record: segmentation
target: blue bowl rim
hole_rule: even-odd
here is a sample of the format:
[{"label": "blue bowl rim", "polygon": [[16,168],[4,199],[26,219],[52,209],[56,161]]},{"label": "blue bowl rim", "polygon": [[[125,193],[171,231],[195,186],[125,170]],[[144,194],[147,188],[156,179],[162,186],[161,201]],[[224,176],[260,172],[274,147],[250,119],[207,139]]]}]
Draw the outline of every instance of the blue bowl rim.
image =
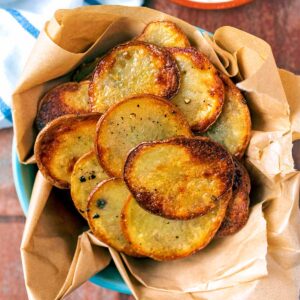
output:
[{"label": "blue bowl rim", "polygon": [[[24,179],[24,165],[20,163],[17,153],[16,149],[15,142],[13,142],[12,151],[12,160],[13,178],[18,198],[23,211],[26,217],[29,207],[29,203],[30,199],[31,191],[26,190],[25,186],[26,186]],[[109,265],[108,267],[100,272],[94,276],[90,278],[90,282],[96,285],[112,290],[129,295],[132,294],[130,290],[126,284],[120,276],[118,271],[114,265]],[[104,274],[106,271],[111,272],[117,272],[119,278],[112,279],[108,279],[100,275],[103,271]],[[202,33],[207,33],[211,36],[211,33],[201,28],[195,27]]]}]

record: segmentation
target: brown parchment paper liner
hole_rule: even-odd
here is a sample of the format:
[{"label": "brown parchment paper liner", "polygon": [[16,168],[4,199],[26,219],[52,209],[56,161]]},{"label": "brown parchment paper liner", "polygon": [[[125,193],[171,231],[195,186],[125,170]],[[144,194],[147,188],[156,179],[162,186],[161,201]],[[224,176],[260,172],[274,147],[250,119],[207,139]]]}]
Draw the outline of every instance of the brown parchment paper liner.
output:
[{"label": "brown parchment paper liner", "polygon": [[293,171],[292,140],[299,137],[300,93],[298,77],[283,70],[278,71],[269,45],[255,37],[231,27],[223,27],[217,30],[213,37],[201,34],[191,25],[162,13],[145,8],[133,8],[114,6],[94,6],[77,9],[57,11],[54,18],[46,24],[29,59],[19,84],[13,96],[13,113],[17,150],[21,161],[28,162],[36,134],[32,128],[40,96],[57,83],[69,80],[69,72],[85,59],[89,59],[104,53],[113,46],[139,34],[147,23],[153,20],[167,19],[177,23],[186,33],[194,46],[203,51],[222,72],[240,79],[238,86],[245,91],[252,115],[253,133],[246,157],[246,162],[252,178],[251,211],[249,222],[239,233],[231,237],[215,240],[204,250],[188,258],[172,262],[157,262],[147,259],[135,259],[122,256],[112,249],[108,249],[89,232],[86,225],[75,211],[66,192],[53,189],[38,172],[34,187],[22,243],[21,250],[27,291],[30,299],[61,299],[98,271],[104,268],[113,259],[121,275],[137,299],[258,299],[297,299],[299,287],[299,216],[298,207],[300,173]]}]

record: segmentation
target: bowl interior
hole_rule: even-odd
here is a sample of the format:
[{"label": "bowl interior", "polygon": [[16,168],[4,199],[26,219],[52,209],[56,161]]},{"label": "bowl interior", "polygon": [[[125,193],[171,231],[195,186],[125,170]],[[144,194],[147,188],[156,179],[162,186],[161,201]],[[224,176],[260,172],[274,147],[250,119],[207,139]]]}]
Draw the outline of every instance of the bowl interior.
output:
[{"label": "bowl interior", "polygon": [[[15,144],[12,149],[12,155],[13,177],[19,201],[25,215],[27,215],[31,194],[36,173],[38,169],[36,165],[25,165],[20,163],[17,156]],[[114,290],[118,292],[127,294],[131,294],[129,289],[123,280],[113,262],[111,262],[109,266],[91,278],[90,277],[90,281],[95,284],[108,289]],[[196,28],[202,33],[208,33],[208,32],[200,28]]]}]

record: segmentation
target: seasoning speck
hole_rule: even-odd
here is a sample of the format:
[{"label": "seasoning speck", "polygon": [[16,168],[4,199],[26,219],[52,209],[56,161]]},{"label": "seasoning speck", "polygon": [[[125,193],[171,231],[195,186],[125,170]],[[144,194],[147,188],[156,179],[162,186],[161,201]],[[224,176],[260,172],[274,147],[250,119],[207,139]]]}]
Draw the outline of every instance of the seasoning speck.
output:
[{"label": "seasoning speck", "polygon": [[90,178],[93,179],[97,178],[96,177],[96,175],[95,174],[91,174]]},{"label": "seasoning speck", "polygon": [[82,176],[79,178],[80,182],[86,182],[86,178],[83,176]]},{"label": "seasoning speck", "polygon": [[137,116],[136,115],[135,113],[131,113],[130,116],[131,119],[133,119]]},{"label": "seasoning speck", "polygon": [[216,196],[212,195],[211,198],[212,201],[217,202],[218,198]]},{"label": "seasoning speck", "polygon": [[96,206],[101,209],[103,209],[107,203],[106,200],[102,199],[98,199],[96,203]]},{"label": "seasoning speck", "polygon": [[184,101],[187,105],[188,104],[191,102],[191,99],[187,98],[185,98]]},{"label": "seasoning speck", "polygon": [[178,237],[180,236],[176,236],[176,239],[180,238]]},{"label": "seasoning speck", "polygon": [[93,217],[93,219],[96,219],[100,217],[100,215],[98,214],[94,214]]}]

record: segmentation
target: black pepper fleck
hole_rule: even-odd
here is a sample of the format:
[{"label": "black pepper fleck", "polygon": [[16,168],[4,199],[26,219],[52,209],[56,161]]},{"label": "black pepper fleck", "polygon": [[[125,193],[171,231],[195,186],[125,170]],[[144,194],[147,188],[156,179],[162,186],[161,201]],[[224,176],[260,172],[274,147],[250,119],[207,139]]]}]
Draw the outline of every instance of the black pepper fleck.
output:
[{"label": "black pepper fleck", "polygon": [[96,177],[95,173],[94,175],[93,173],[90,177],[92,178],[90,179],[95,179]]},{"label": "black pepper fleck", "polygon": [[96,219],[100,217],[100,215],[98,214],[94,214],[93,217],[93,219]]}]

